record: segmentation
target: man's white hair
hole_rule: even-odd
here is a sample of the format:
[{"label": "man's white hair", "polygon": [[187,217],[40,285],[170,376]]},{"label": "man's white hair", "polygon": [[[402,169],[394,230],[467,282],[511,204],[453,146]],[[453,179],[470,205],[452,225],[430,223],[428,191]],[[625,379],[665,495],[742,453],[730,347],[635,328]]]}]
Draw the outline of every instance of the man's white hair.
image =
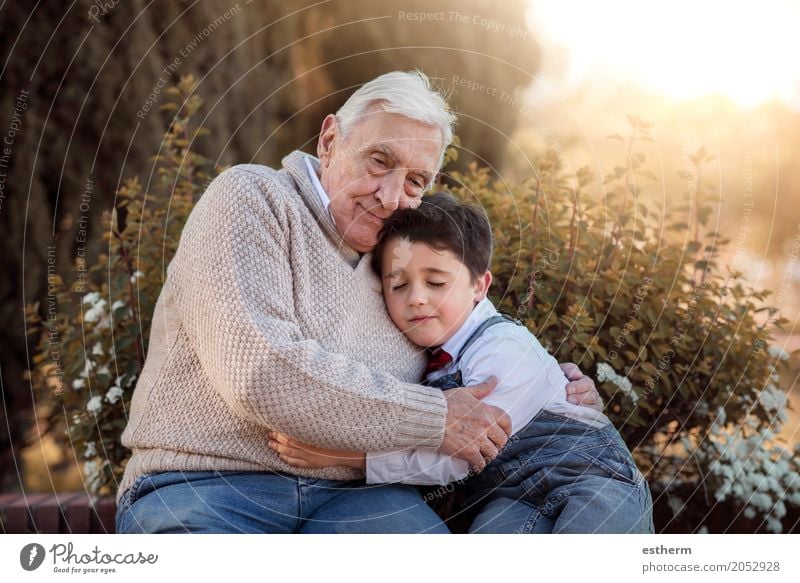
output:
[{"label": "man's white hair", "polygon": [[396,71],[384,74],[365,84],[354,93],[336,113],[337,120],[343,134],[347,133],[352,126],[365,114],[367,109],[376,103],[380,103],[384,111],[400,115],[440,129],[443,143],[439,161],[439,168],[443,162],[445,148],[452,142],[456,117],[451,111],[443,95],[433,89],[427,76],[422,71],[416,70],[411,72]]}]

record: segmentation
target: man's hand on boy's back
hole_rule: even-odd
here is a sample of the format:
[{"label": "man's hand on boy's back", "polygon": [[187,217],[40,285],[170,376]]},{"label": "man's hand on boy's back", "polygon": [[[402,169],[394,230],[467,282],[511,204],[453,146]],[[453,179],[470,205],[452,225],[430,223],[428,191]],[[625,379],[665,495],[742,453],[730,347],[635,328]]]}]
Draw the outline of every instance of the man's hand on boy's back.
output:
[{"label": "man's hand on boy's back", "polygon": [[584,375],[578,366],[573,363],[563,363],[558,364],[570,382],[566,386],[567,399],[571,404],[586,406],[602,412],[603,408],[603,404],[602,399],[596,389],[593,379]]},{"label": "man's hand on boy's back", "polygon": [[478,472],[482,471],[488,461],[495,457],[505,444],[512,430],[510,417],[501,409],[481,402],[496,386],[497,380],[493,378],[481,384],[448,390],[444,393],[448,407],[444,440],[439,449],[440,453],[465,460]]}]

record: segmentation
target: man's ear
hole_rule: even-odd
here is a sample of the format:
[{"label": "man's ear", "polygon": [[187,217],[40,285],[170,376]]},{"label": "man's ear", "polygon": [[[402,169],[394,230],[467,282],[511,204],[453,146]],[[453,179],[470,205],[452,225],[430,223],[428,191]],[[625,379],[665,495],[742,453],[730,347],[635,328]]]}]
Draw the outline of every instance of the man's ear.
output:
[{"label": "man's ear", "polygon": [[476,279],[474,291],[475,291],[474,300],[476,303],[486,298],[493,278],[490,271],[487,271]]},{"label": "man's ear", "polygon": [[328,114],[323,121],[320,134],[317,145],[317,155],[323,168],[329,166],[333,155],[334,146],[334,142],[338,132],[338,121],[334,114]]}]

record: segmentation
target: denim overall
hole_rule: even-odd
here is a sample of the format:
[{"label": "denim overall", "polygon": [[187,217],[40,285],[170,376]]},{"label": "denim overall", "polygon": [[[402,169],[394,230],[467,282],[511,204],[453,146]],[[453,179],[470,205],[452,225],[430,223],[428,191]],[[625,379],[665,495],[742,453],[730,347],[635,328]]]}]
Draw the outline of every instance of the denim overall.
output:
[{"label": "denim overall", "polygon": [[[598,428],[566,416],[542,410],[523,428],[512,435],[500,453],[482,471],[459,482],[456,490],[461,518],[469,520],[471,533],[650,533],[654,531],[650,490],[620,435],[612,425]],[[501,313],[484,321],[466,342],[455,360],[457,367],[467,348],[490,326],[507,322],[522,323]],[[445,390],[463,386],[461,371],[424,383]],[[453,506],[434,505],[437,511],[452,515]]]}]

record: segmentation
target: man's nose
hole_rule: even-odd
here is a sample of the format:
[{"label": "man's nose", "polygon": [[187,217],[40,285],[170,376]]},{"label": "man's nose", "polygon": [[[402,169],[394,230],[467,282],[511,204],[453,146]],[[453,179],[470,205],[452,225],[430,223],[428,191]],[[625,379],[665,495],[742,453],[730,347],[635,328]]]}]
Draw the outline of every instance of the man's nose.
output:
[{"label": "man's nose", "polygon": [[398,171],[388,172],[376,193],[376,197],[380,205],[384,211],[393,212],[397,210],[400,206],[401,201],[405,195],[403,187],[405,179],[405,173]]}]

